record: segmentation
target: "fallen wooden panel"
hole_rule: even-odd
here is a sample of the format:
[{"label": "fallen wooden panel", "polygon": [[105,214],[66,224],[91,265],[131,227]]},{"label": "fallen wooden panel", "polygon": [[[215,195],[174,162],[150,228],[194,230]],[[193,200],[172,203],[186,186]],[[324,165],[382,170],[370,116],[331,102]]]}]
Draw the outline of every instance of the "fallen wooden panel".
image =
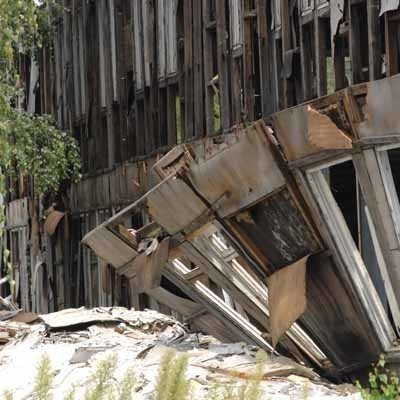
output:
[{"label": "fallen wooden panel", "polygon": [[[251,126],[237,134],[236,142],[232,144],[223,146],[208,147],[204,159],[200,158],[195,162],[190,164],[187,175],[195,188],[215,210],[220,217],[225,217],[245,208],[286,184],[285,179],[275,160],[271,149],[271,145],[263,129],[257,130]],[[262,128],[267,129],[262,122],[257,122]],[[229,143],[228,138],[225,143]]]},{"label": "fallen wooden panel", "polygon": [[366,103],[364,107],[364,116],[365,120],[361,122],[357,125],[357,133],[360,138],[400,135],[400,120],[398,115],[399,111],[398,106],[398,101],[400,97],[400,75],[396,75],[389,78],[368,82],[367,87]]},{"label": "fallen wooden panel", "polygon": [[198,218],[207,214],[208,208],[204,202],[193,192],[185,182],[178,178],[173,178],[161,185],[155,190],[147,195],[147,199],[148,211],[152,218],[171,235],[186,229],[191,230],[191,226]]},{"label": "fallen wooden panel", "polygon": [[291,265],[281,269],[270,276],[268,280],[270,317],[272,342],[275,348],[281,337],[304,312],[306,308],[306,266],[308,255]]},{"label": "fallen wooden panel", "polygon": [[155,251],[148,255],[146,252],[140,253],[130,265],[122,271],[117,272],[122,273],[128,278],[132,278],[136,276],[138,280],[138,287],[139,293],[144,293],[152,289],[160,286],[160,283],[162,274],[162,270],[168,260],[169,250],[169,237],[160,242]]},{"label": "fallen wooden panel", "polygon": [[137,254],[133,247],[129,245],[103,225],[101,225],[90,232],[82,239],[82,243],[88,246],[100,257],[118,269],[134,259]]}]

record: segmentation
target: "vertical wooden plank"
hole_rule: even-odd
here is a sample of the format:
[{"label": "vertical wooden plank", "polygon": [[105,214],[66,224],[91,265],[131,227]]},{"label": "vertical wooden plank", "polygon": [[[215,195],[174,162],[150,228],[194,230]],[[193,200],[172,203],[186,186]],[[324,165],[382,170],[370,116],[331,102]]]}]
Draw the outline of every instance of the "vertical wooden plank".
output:
[{"label": "vertical wooden plank", "polygon": [[192,2],[193,12],[193,16],[192,20],[193,24],[193,75],[194,87],[193,91],[194,109],[194,136],[199,137],[204,135],[204,114],[203,91],[204,86],[203,81],[203,71],[202,52],[203,54],[202,45],[202,8],[201,1],[196,0]]},{"label": "vertical wooden plank", "polygon": [[177,72],[177,24],[178,0],[170,0],[167,7],[165,11],[166,19],[166,35],[167,51],[166,70],[168,76]]},{"label": "vertical wooden plank", "polygon": [[55,78],[56,82],[55,89],[55,94],[56,112],[58,125],[62,127],[62,103],[61,82],[62,76],[61,59],[59,43],[60,27],[55,31],[54,40],[54,51],[55,73]]},{"label": "vertical wooden plank", "polygon": [[369,79],[372,80],[379,79],[381,76],[381,34],[379,12],[379,0],[366,0],[367,8],[367,17],[368,37],[368,41],[369,69]]},{"label": "vertical wooden plank", "polygon": [[399,50],[397,49],[397,45],[398,25],[397,21],[392,21],[390,17],[391,17],[392,13],[386,12],[385,15],[385,27],[386,61],[386,76],[391,76],[399,72],[400,70],[399,62],[398,58]]},{"label": "vertical wooden plank", "polygon": [[208,0],[202,0],[203,44],[203,55],[204,89],[204,98],[205,126],[207,135],[212,135],[214,132],[213,98],[213,88],[210,84],[213,77],[213,67],[212,36],[215,35],[215,28],[211,29],[210,24],[216,21],[211,21],[211,14],[210,5]]},{"label": "vertical wooden plank", "polygon": [[314,37],[313,36],[314,31],[313,26],[313,21],[306,24],[302,24],[301,11],[299,6],[299,16],[298,14],[299,21],[300,43],[300,52],[301,64],[302,68],[301,73],[302,98],[299,100],[302,102],[313,98],[313,57],[312,51],[313,41]]},{"label": "vertical wooden plank", "polygon": [[105,52],[106,44],[104,28],[105,24],[104,25],[105,17],[105,3],[104,5],[105,0],[98,0],[96,10],[97,8],[97,20],[99,40],[99,63],[100,83],[99,87],[100,91],[100,107],[106,107],[106,81],[105,68],[106,70],[105,63]]},{"label": "vertical wooden plank", "polygon": [[79,16],[77,8],[77,0],[73,0],[72,7],[72,43],[73,73],[74,99],[75,107],[75,119],[79,119],[82,115],[81,102],[81,90],[79,64],[80,60],[79,59]]},{"label": "vertical wooden plank", "polygon": [[138,0],[132,0],[133,29],[134,33],[134,63],[135,69],[134,71],[135,75],[135,79],[136,89],[140,90],[144,87],[143,64],[143,53],[142,51],[143,47],[142,24],[142,14],[141,9],[142,1]]},{"label": "vertical wooden plank", "polygon": [[[253,53],[254,49],[253,40],[253,18],[247,17],[244,19],[244,46],[243,63],[244,85],[244,97],[245,119],[252,122],[255,118],[255,96],[254,73],[254,62]],[[250,7],[250,2],[244,2],[244,14],[247,16],[253,11]]]},{"label": "vertical wooden plank", "polygon": [[184,12],[184,72],[185,90],[184,94],[185,116],[185,139],[189,139],[194,136],[194,103],[193,80],[193,0],[187,0],[183,2]]},{"label": "vertical wooden plank", "polygon": [[81,7],[78,10],[78,29],[79,51],[79,71],[80,83],[81,105],[81,112],[82,116],[86,114],[87,110],[86,83],[86,78],[85,80],[86,75],[85,70],[86,61],[85,57],[86,57],[85,53],[86,33],[84,28],[86,24],[86,17],[84,11],[85,5],[81,3]]},{"label": "vertical wooden plank", "polygon": [[118,88],[117,79],[116,54],[116,49],[115,26],[115,13],[114,0],[108,0],[109,13],[109,17],[110,25],[109,24],[110,31],[111,53],[111,64],[112,78],[113,86],[112,84],[113,92],[113,100],[118,102],[118,97],[117,86]]},{"label": "vertical wooden plank", "polygon": [[343,38],[335,37],[335,46],[333,58],[334,69],[335,81],[335,90],[339,90],[344,88],[348,86],[348,82],[345,73],[345,44]]},{"label": "vertical wooden plank", "polygon": [[350,58],[352,70],[352,83],[355,84],[359,83],[363,81],[362,60],[361,56],[362,40],[360,29],[361,17],[359,14],[359,10],[357,6],[353,6],[350,1],[348,4],[349,16],[349,44]]},{"label": "vertical wooden plank", "polygon": [[[281,0],[281,24],[282,46],[282,59],[285,60],[286,55],[288,51],[292,49],[291,42],[291,30],[290,23],[289,4],[289,0]],[[283,78],[283,104],[285,108],[289,107],[293,105],[293,84],[290,79]]]},{"label": "vertical wooden plank", "polygon": [[327,26],[323,19],[319,18],[318,12],[314,12],[314,27],[315,47],[316,69],[316,78],[317,96],[319,97],[323,96],[327,94],[327,61],[326,63],[327,51],[326,44],[328,39]]},{"label": "vertical wooden plank", "polygon": [[166,59],[167,47],[169,44],[166,40],[166,30],[168,29],[167,24],[165,4],[163,0],[157,0],[157,27],[158,35],[157,39],[158,49],[158,79],[162,79],[166,77]]},{"label": "vertical wooden plank", "polygon": [[143,53],[144,63],[144,77],[146,86],[151,86],[151,61],[153,57],[153,28],[154,6],[153,0],[142,0],[142,6],[141,10],[142,14],[142,25],[141,25],[143,41],[143,47],[139,50]]},{"label": "vertical wooden plank", "polygon": [[167,110],[168,138],[168,146],[175,145],[177,142],[177,123],[176,119],[177,115],[176,110],[176,103],[177,89],[176,85],[168,85],[166,91],[167,89]]},{"label": "vertical wooden plank", "polygon": [[231,125],[238,125],[242,120],[242,113],[243,109],[242,104],[242,82],[244,82],[243,75],[243,51],[244,43],[243,39],[244,13],[242,2],[242,0],[229,0],[229,14],[230,36],[229,73],[230,71],[231,99]]},{"label": "vertical wooden plank", "polygon": [[218,80],[219,94],[220,103],[221,121],[222,133],[229,131],[230,126],[230,94],[229,87],[228,64],[228,43],[227,45],[228,34],[226,24],[226,16],[225,1],[215,1],[216,19],[217,49]]},{"label": "vertical wooden plank", "polygon": [[260,83],[261,93],[261,102],[262,116],[265,117],[275,111],[275,105],[273,83],[274,81],[272,67],[272,33],[270,29],[271,24],[270,11],[265,0],[257,0],[256,4],[257,10],[257,29],[258,35],[259,57]]}]

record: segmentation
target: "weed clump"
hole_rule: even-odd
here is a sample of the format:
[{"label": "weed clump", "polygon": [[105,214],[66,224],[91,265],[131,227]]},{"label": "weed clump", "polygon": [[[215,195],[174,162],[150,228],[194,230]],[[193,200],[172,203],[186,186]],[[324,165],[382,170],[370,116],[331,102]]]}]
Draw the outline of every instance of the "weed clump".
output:
[{"label": "weed clump", "polygon": [[51,400],[51,390],[53,379],[53,374],[52,370],[50,357],[46,354],[44,354],[39,361],[37,368],[37,373],[35,378],[33,399],[38,400]]},{"label": "weed clump", "polygon": [[369,380],[368,378],[369,387],[363,388],[359,381],[356,382],[356,386],[360,389],[363,400],[395,400],[400,399],[400,383],[399,378],[396,373],[392,372],[385,368],[386,361],[383,355],[381,355],[379,361],[374,365],[373,363],[373,370],[369,374]]},{"label": "weed clump", "polygon": [[186,355],[178,356],[170,349],[164,356],[161,362],[158,375],[155,391],[151,400],[185,400],[188,396],[190,387],[185,375],[186,373],[188,360]]}]

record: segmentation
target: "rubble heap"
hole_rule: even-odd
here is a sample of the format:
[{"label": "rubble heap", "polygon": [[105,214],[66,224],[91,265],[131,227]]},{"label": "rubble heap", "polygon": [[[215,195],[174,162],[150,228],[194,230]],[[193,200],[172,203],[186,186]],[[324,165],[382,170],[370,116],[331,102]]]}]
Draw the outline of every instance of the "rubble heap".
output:
[{"label": "rubble heap", "polygon": [[[204,399],[216,382],[223,383],[234,381],[238,384],[252,376],[257,365],[255,356],[258,348],[241,343],[225,344],[208,335],[189,333],[181,323],[171,317],[152,311],[135,311],[120,307],[113,308],[71,309],[40,316],[37,323],[31,324],[35,317],[23,313],[0,323],[0,331],[10,333],[7,344],[0,348],[0,376],[8,378],[0,380],[0,397],[7,391],[12,392],[14,400],[31,398],[39,361],[45,353],[49,356],[54,376],[52,383],[52,394],[54,399],[63,399],[72,387],[76,387],[75,399],[84,398],[86,387],[99,362],[112,355],[118,359],[114,375],[116,382],[120,382],[128,369],[135,372],[135,399],[150,399],[155,387],[160,363],[167,350],[171,348],[178,353],[186,354],[188,358],[187,378],[190,383],[193,398]],[[307,399],[338,399],[357,400],[362,398],[350,385],[334,386],[320,379],[314,371],[280,355],[269,354],[262,363],[262,379],[260,385],[264,398],[285,399],[303,398],[307,392]]]}]

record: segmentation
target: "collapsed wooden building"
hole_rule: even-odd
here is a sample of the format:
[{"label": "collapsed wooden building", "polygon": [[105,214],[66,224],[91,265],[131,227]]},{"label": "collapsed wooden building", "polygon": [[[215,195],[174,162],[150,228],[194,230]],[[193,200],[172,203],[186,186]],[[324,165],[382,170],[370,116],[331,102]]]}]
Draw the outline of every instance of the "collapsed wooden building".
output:
[{"label": "collapsed wooden building", "polygon": [[[151,308],[176,315],[193,329],[207,332],[224,341],[242,341],[287,354],[329,376],[343,378],[364,369],[384,351],[392,362],[399,361],[400,293],[400,120],[396,107],[400,94],[400,15],[398,0],[169,0],[64,0],[64,11],[56,26],[53,57],[50,49],[43,49],[37,62],[26,60],[21,71],[30,93],[27,101],[33,112],[54,114],[61,128],[70,130],[80,145],[83,168],[83,181],[62,189],[59,194],[36,203],[28,180],[10,180],[11,191],[7,203],[7,234],[17,288],[16,299],[22,308],[42,313],[68,307],[123,304],[137,308]],[[6,295],[7,285],[3,282],[0,294]]]}]

